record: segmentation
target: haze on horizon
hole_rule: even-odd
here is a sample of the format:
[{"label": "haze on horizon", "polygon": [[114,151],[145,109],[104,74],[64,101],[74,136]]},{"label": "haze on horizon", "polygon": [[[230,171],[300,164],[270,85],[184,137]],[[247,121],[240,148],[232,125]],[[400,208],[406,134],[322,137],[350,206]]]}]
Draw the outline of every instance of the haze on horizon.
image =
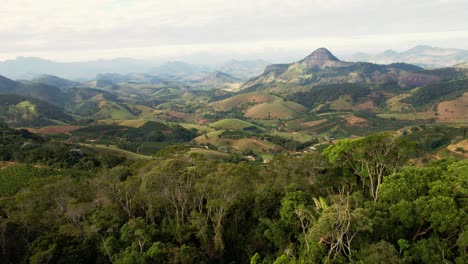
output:
[{"label": "haze on horizon", "polygon": [[327,47],[339,56],[359,52],[378,52],[389,49],[402,50],[421,44],[451,48],[468,49],[468,21],[466,17],[468,2],[463,0],[415,0],[411,1],[359,0],[342,1],[338,0],[309,0],[287,1],[275,0],[253,1],[248,0],[226,1],[206,0],[194,1],[174,0],[170,1],[152,0],[82,0],[78,2],[70,0],[5,0],[0,11],[0,61],[21,56],[38,57],[60,61],[82,61],[125,57],[152,60],[183,60],[195,62],[214,63],[230,59],[265,59],[271,61],[288,61],[300,58],[318,47]]}]

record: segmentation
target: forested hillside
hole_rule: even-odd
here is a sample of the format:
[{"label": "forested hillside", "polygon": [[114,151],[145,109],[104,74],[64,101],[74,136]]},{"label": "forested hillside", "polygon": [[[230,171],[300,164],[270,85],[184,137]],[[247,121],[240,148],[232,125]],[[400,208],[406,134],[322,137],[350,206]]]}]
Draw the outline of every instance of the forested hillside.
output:
[{"label": "forested hillside", "polygon": [[[443,131],[414,129],[399,136],[393,133],[381,133],[362,138],[337,141],[321,152],[299,156],[279,155],[266,164],[257,162],[208,160],[197,154],[191,154],[186,146],[174,146],[161,151],[149,161],[129,161],[110,152],[101,152],[77,145],[53,142],[23,130],[16,130],[1,126],[0,193],[1,263],[356,263],[464,263],[466,255],[468,162],[445,159],[421,164],[418,159],[422,157],[421,146],[410,137],[423,138],[421,132],[438,133]],[[447,137],[466,137],[466,130],[451,130]]]}]

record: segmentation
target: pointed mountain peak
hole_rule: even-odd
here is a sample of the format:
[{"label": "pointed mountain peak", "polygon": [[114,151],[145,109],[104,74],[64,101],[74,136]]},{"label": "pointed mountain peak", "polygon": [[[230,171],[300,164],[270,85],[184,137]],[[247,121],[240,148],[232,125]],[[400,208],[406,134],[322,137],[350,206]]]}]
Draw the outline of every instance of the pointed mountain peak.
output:
[{"label": "pointed mountain peak", "polygon": [[323,48],[320,48],[311,53],[308,57],[305,58],[305,60],[309,59],[322,60],[337,61],[341,61],[336,57],[327,49],[322,47]]},{"label": "pointed mountain peak", "polygon": [[233,81],[238,81],[238,79],[226,73],[219,71],[215,71],[209,74],[204,78],[207,80],[213,80],[217,79]]},{"label": "pointed mountain peak", "polygon": [[319,48],[313,52],[308,56],[299,62],[309,68],[313,67],[317,67],[321,68],[326,67],[337,67],[346,65],[347,63],[341,61],[331,53],[328,49],[324,48]]}]

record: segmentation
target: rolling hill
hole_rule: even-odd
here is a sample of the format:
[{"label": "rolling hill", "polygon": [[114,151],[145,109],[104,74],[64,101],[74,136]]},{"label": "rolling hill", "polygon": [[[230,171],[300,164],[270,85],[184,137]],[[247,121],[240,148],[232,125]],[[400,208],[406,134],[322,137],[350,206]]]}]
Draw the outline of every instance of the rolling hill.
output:
[{"label": "rolling hill", "polygon": [[62,109],[43,101],[37,99],[14,94],[0,94],[0,120],[10,125],[19,126],[42,126],[62,124],[66,124],[74,121],[73,117],[65,113]]},{"label": "rolling hill", "polygon": [[30,80],[32,82],[37,83],[41,83],[46,85],[51,86],[57,87],[61,89],[67,89],[69,88],[81,86],[81,84],[80,83],[55,76],[51,75],[44,74],[42,75],[37,77]]}]

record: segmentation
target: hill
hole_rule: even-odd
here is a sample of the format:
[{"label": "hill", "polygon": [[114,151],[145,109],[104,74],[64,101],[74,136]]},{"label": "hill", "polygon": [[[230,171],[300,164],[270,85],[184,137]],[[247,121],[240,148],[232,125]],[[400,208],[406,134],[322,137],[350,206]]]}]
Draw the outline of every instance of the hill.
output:
[{"label": "hill", "polygon": [[229,130],[234,130],[255,131],[263,131],[264,129],[252,123],[237,119],[223,119],[218,121],[211,124],[210,126],[214,128],[219,128]]},{"label": "hill", "polygon": [[66,79],[51,75],[44,74],[42,75],[37,77],[30,80],[32,82],[45,84],[45,85],[57,87],[62,89],[66,89],[79,86],[82,85],[78,82],[71,81]]},{"label": "hill", "polygon": [[16,88],[19,84],[16,82],[0,75],[0,93],[9,93],[14,90],[16,89]]},{"label": "hill", "polygon": [[43,101],[33,98],[12,94],[7,94],[1,95],[0,93],[0,120],[10,125],[19,126],[42,126],[69,123],[74,121],[73,117],[65,113],[62,109]]}]

